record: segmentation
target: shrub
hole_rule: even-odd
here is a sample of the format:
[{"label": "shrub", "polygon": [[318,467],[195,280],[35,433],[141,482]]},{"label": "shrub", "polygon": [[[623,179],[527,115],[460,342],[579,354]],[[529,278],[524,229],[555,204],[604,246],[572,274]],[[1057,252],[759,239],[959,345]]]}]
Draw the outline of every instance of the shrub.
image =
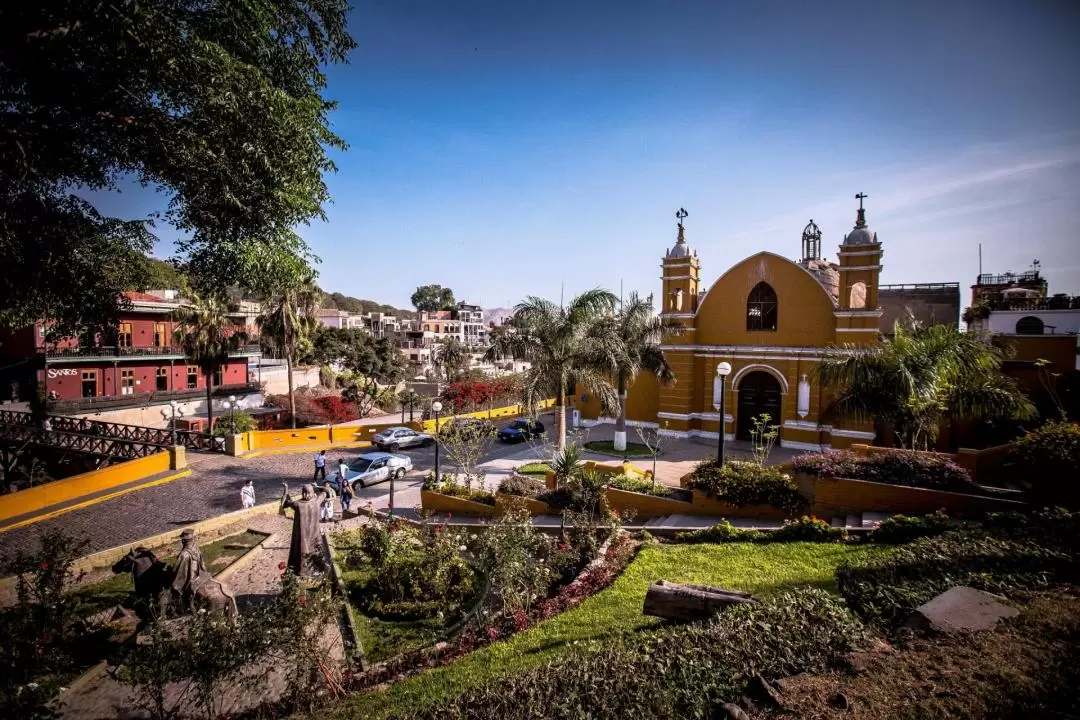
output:
[{"label": "shrub", "polygon": [[792,470],[820,476],[860,480],[921,488],[971,492],[973,488],[971,479],[964,469],[948,458],[938,455],[907,450],[896,449],[864,455],[847,450],[819,453],[808,453],[795,457],[792,462]]},{"label": "shrub", "polygon": [[[404,713],[395,717],[420,720],[469,717],[478,720],[531,720],[591,717],[597,720],[621,720],[639,717],[711,718],[715,705],[739,697],[756,672],[770,678],[823,670],[833,658],[865,639],[865,630],[837,599],[818,589],[806,589],[796,593],[783,592],[758,605],[738,605],[705,622],[664,627],[642,633],[625,642],[604,642],[567,650],[567,654],[542,667],[495,679],[475,690],[426,709]],[[766,631],[770,642],[761,642]]]},{"label": "shrub", "polygon": [[1020,468],[1019,476],[1031,482],[1031,499],[1046,505],[1061,505],[1080,510],[1080,427],[1075,423],[1058,421],[1048,423],[1026,435],[1016,443],[1016,454]]},{"label": "shrub", "polygon": [[495,498],[493,494],[487,491],[474,489],[457,484],[456,479],[452,474],[444,473],[441,480],[437,481],[433,472],[429,472],[425,477],[421,487],[423,491],[435,492],[493,506],[495,505]]},{"label": "shrub", "polygon": [[942,509],[932,514],[922,517],[899,515],[892,516],[884,521],[874,530],[869,535],[869,541],[884,544],[903,544],[922,537],[930,537],[940,535],[949,530],[951,526],[951,520]]},{"label": "shrub", "polygon": [[831,542],[843,539],[847,535],[843,528],[834,528],[829,523],[817,518],[808,516],[803,516],[797,519],[785,522],[782,527],[769,533],[763,533],[765,540],[771,542]]},{"label": "shrub", "polygon": [[664,497],[672,495],[672,489],[664,484],[658,483],[654,484],[651,480],[629,475],[612,476],[607,481],[608,486],[621,490],[655,496]]},{"label": "shrub", "polygon": [[524,475],[538,475],[542,477],[551,469],[550,464],[543,462],[532,462],[518,467],[515,471],[516,473]]},{"label": "shrub", "polygon": [[838,589],[854,610],[869,621],[887,626],[901,623],[920,605],[955,585],[967,585],[996,593],[1043,588],[1057,584],[1076,581],[1078,565],[1074,556],[1050,544],[1006,533],[989,531],[982,528],[968,527],[951,531],[936,537],[924,537],[901,547],[891,554],[854,563],[846,562],[839,567],[836,574]]},{"label": "shrub", "polygon": [[334,395],[316,398],[312,402],[313,408],[325,424],[337,424],[359,419],[360,411],[356,404],[346,401],[342,397]]},{"label": "shrub", "polygon": [[691,487],[737,507],[766,504],[792,512],[798,512],[806,507],[808,501],[799,493],[793,479],[773,466],[763,466],[752,462],[730,461],[719,467],[714,460],[705,460],[697,465],[691,475]]},{"label": "shrub", "polygon": [[547,504],[551,508],[557,510],[563,510],[570,509],[574,502],[574,494],[569,488],[561,488],[560,489],[548,491],[538,495],[536,499]]},{"label": "shrub", "polygon": [[547,491],[545,483],[541,480],[534,478],[514,474],[505,478],[500,484],[498,490],[500,493],[530,498],[536,498]]},{"label": "shrub", "polygon": [[726,519],[707,529],[680,533],[676,534],[676,540],[683,543],[692,544],[738,542],[756,542],[763,533],[755,530],[747,530],[736,528]]},{"label": "shrub", "polygon": [[214,428],[213,434],[217,436],[223,436],[244,433],[257,429],[258,424],[254,417],[249,413],[242,411],[237,411],[232,413],[223,413],[216,418]]}]

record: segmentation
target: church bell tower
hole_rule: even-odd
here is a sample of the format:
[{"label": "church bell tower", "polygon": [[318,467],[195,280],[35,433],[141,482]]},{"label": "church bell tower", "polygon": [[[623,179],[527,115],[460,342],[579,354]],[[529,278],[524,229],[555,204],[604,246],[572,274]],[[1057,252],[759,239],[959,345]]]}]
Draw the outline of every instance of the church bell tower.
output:
[{"label": "church bell tower", "polygon": [[[685,209],[680,208],[676,215],[678,221],[676,243],[666,254],[662,262],[663,276],[662,274],[663,287],[661,315],[674,319],[683,318],[691,320],[697,309],[699,288],[700,262],[696,253],[686,242],[683,221],[688,215]],[[683,322],[688,325],[692,322]]]}]

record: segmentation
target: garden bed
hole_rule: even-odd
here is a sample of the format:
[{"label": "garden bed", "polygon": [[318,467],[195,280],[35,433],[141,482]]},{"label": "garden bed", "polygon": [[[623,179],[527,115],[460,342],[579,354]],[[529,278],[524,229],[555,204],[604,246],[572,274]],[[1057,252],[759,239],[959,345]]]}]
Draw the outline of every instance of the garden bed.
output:
[{"label": "garden bed", "polygon": [[430,490],[421,490],[421,505],[423,510],[435,513],[454,513],[465,516],[490,517],[496,516],[497,512],[494,495],[488,493],[486,497],[490,497],[491,503],[479,502],[468,497],[460,497]]},{"label": "garden bed", "polygon": [[544,477],[547,473],[551,472],[551,466],[546,462],[532,462],[519,466],[514,471],[520,475]]},{"label": "garden bed", "polygon": [[591,441],[585,443],[584,448],[590,452],[617,457],[628,457],[651,458],[653,454],[651,450],[643,444],[627,442],[625,450],[619,450],[615,449],[613,441]]}]

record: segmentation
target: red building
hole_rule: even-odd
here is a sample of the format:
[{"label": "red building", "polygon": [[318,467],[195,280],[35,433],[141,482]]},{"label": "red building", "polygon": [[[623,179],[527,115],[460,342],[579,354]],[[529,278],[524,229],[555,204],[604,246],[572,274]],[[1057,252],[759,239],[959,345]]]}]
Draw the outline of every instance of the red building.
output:
[{"label": "red building", "polygon": [[[111,335],[93,346],[81,345],[76,338],[46,344],[47,324],[38,324],[6,335],[0,343],[4,375],[10,387],[10,400],[27,401],[36,388],[43,389],[50,408],[60,411],[143,404],[198,397],[205,393],[206,379],[196,366],[188,363],[182,351],[174,344],[175,312],[181,306],[179,301],[142,293],[125,293],[131,304],[120,312],[120,322]],[[224,392],[243,392],[257,389],[248,373],[248,357],[261,355],[260,346],[253,344],[240,347],[212,380]],[[245,330],[244,314],[238,312],[234,319],[238,330]]]}]

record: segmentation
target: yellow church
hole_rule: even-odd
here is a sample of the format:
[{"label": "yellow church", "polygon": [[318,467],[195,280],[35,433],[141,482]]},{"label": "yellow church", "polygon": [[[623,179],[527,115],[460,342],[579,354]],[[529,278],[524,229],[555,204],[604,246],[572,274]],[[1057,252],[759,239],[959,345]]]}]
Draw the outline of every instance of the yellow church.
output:
[{"label": "yellow church", "polygon": [[[641,373],[628,392],[628,420],[636,424],[662,427],[675,436],[718,439],[719,413],[713,387],[718,365],[727,362],[731,369],[724,385],[724,431],[728,439],[750,439],[753,418],[767,414],[778,428],[781,447],[811,450],[847,447],[854,443],[871,443],[875,436],[872,423],[832,423],[821,415],[831,399],[816,382],[814,372],[827,346],[848,343],[871,345],[879,340],[879,280],[883,247],[867,224],[861,192],[855,225],[839,247],[838,264],[821,259],[821,232],[812,219],[802,234],[802,258],[798,263],[769,252],[756,253],[728,269],[704,291],[700,284],[701,262],[687,241],[681,213],[676,242],[662,260],[662,316],[688,328],[682,334],[665,338],[662,348],[678,379],[672,386],[660,386],[651,374]],[[600,417],[600,403],[581,387],[572,401],[586,423],[611,421]]]}]

